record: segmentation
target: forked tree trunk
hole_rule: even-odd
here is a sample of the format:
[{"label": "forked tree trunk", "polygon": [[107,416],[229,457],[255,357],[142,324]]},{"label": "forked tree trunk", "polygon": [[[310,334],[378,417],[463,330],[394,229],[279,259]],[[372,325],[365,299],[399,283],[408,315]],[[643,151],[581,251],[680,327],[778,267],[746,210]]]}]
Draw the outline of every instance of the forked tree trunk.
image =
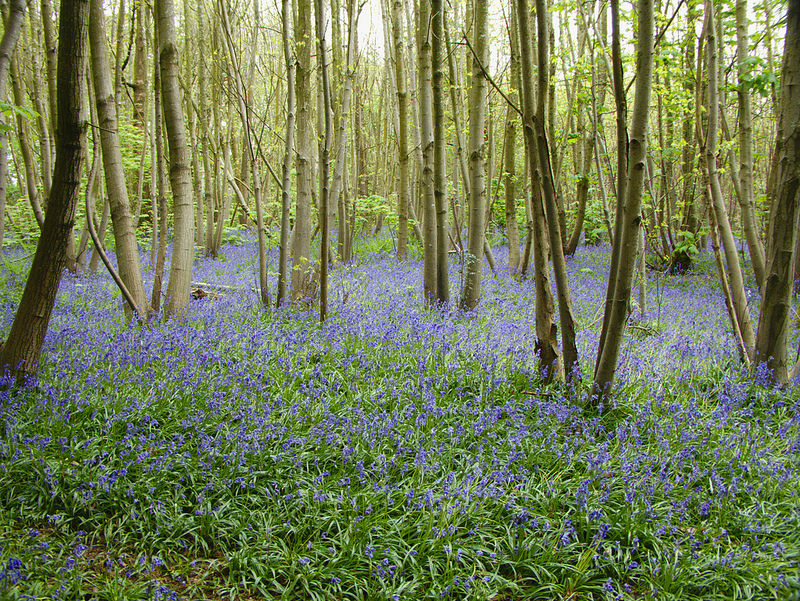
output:
[{"label": "forked tree trunk", "polygon": [[19,378],[36,371],[63,269],[66,263],[68,238],[72,235],[76,206],[78,201],[86,133],[86,116],[83,111],[84,101],[84,87],[81,80],[88,65],[87,49],[89,5],[88,0],[65,0],[62,4],[59,24],[58,85],[58,133],[54,176],[45,221],[22,297],[7,339],[0,350],[0,366],[5,366]]},{"label": "forked tree trunk", "polygon": [[90,0],[89,39],[90,37],[93,82],[107,193],[109,200],[119,274],[135,305],[139,317],[145,317],[149,309],[141,273],[138,244],[134,230],[118,135],[118,121],[104,26],[104,14],[101,0]]},{"label": "forked tree trunk", "polygon": [[708,171],[709,184],[713,207],[729,274],[730,287],[737,323],[733,325],[734,332],[738,329],[741,333],[747,353],[751,357],[755,344],[755,337],[748,307],[743,275],[717,170],[717,144],[719,113],[717,42],[714,24],[714,15],[715,9],[713,0],[705,0],[707,43],[708,109],[708,130],[706,142],[706,167]]},{"label": "forked tree trunk", "polygon": [[546,238],[547,237],[545,219],[540,194],[538,190],[538,166],[534,125],[534,109],[533,54],[530,29],[530,13],[528,0],[517,0],[517,15],[520,46],[521,81],[523,121],[523,133],[526,153],[527,167],[532,186],[531,203],[531,224],[529,232],[532,242],[532,252],[534,259],[535,296],[536,310],[536,345],[539,355],[539,370],[543,381],[549,382],[557,378],[560,372],[560,365],[556,327],[554,320],[554,304],[549,275]]},{"label": "forked tree trunk", "polygon": [[565,374],[567,382],[580,377],[580,369],[575,338],[575,325],[568,283],[560,222],[559,204],[557,200],[550,151],[545,124],[545,94],[548,90],[549,56],[548,14],[544,0],[536,0],[538,53],[537,94],[537,110],[534,124],[538,151],[540,175],[542,186],[558,300]]},{"label": "forked tree trunk", "polygon": [[[799,274],[793,274],[793,252],[797,235],[796,226],[800,209],[800,0],[789,0],[781,81],[780,102],[776,148],[775,148],[777,172],[772,179],[776,184],[772,195],[774,204],[771,216],[769,254],[756,343],[755,364],[765,363],[775,382],[784,383],[787,378],[787,340],[790,324],[793,279]],[[792,370],[791,377],[796,378],[800,373],[800,362]]]},{"label": "forked tree trunk", "polygon": [[[621,46],[619,0],[610,0],[612,29],[612,76],[615,105],[617,149],[616,207],[613,234],[611,238],[612,249],[603,318],[595,366],[596,375],[605,343],[608,325],[611,323],[610,314],[615,296],[615,287],[618,280],[618,271],[622,246],[620,242],[624,225],[624,210],[627,199],[626,194],[629,157],[627,123],[627,103],[624,85]],[[603,174],[598,161],[598,174]],[[599,120],[595,111],[596,127]],[[596,152],[599,160],[599,153],[596,148]]]},{"label": "forked tree trunk", "polygon": [[639,0],[637,4],[638,14],[638,28],[635,95],[630,134],[630,148],[623,210],[617,212],[622,222],[615,235],[614,246],[619,245],[617,271],[612,293],[606,300],[607,311],[604,317],[603,329],[605,337],[598,349],[598,358],[593,387],[593,402],[597,403],[610,392],[616,370],[629,303],[641,220],[641,207],[647,152],[647,125],[652,83],[654,45],[653,0]]}]

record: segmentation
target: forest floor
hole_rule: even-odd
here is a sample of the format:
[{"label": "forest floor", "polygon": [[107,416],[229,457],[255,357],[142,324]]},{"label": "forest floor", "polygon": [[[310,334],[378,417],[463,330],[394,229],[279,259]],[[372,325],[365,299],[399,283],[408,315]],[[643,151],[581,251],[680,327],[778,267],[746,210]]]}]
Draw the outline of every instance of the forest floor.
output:
[{"label": "forest floor", "polygon": [[[483,300],[472,314],[422,307],[420,262],[397,263],[388,242],[361,249],[354,264],[331,271],[331,317],[320,327],[314,310],[263,310],[251,289],[258,281],[253,242],[243,239],[195,262],[195,280],[232,288],[193,301],[185,319],[127,326],[119,297],[107,276],[64,276],[45,345],[40,376],[30,387],[0,389],[0,599],[571,599],[800,599],[800,404],[797,387],[777,391],[749,377],[738,364],[719,286],[707,256],[695,273],[679,276],[648,274],[646,311],[635,305],[621,355],[617,395],[601,415],[585,413],[586,391],[538,383],[534,345],[533,283],[508,276],[504,248],[496,248],[499,274],[485,274]],[[607,248],[581,248],[569,266],[584,377],[589,378],[599,333],[609,254]],[[9,329],[29,263],[23,250],[6,251],[0,270],[0,336]],[[454,263],[450,277],[456,296],[461,270]]]}]

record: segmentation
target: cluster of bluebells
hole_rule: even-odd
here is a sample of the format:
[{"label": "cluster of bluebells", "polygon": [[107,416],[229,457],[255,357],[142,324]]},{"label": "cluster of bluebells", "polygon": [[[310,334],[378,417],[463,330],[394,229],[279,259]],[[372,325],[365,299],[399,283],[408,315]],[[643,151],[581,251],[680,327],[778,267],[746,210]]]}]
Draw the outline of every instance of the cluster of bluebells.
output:
[{"label": "cluster of bluebells", "polygon": [[[692,580],[697,598],[726,598],[739,578],[751,580],[755,588],[769,590],[798,572],[800,409],[796,395],[778,393],[745,379],[737,368],[722,299],[714,282],[694,276],[663,278],[640,319],[651,336],[630,335],[621,353],[618,420],[587,416],[572,391],[536,385],[533,281],[513,279],[503,272],[504,252],[498,249],[499,275],[485,278],[484,297],[474,314],[424,309],[420,299],[421,265],[384,256],[332,271],[330,319],[315,325],[313,311],[263,310],[252,292],[255,251],[251,244],[225,247],[219,257],[196,261],[194,278],[231,288],[215,299],[193,302],[188,317],[142,327],[127,327],[115,290],[105,278],[66,277],[44,348],[43,373],[34,390],[0,390],[0,499],[13,489],[16,503],[34,517],[44,507],[92,531],[111,521],[119,531],[135,532],[142,548],[200,554],[212,547],[227,557],[230,578],[247,586],[263,586],[277,570],[290,583],[295,572],[336,594],[359,581],[385,599],[396,594],[486,598],[547,574],[559,582],[569,580],[571,566],[582,566],[587,588],[610,599],[628,598],[645,589],[651,597]],[[569,263],[582,359],[588,371],[598,339],[597,315],[604,292],[608,249],[586,249]],[[174,592],[153,588],[152,596],[169,600]],[[7,329],[11,308],[0,319]],[[450,281],[459,281],[456,264]]]}]

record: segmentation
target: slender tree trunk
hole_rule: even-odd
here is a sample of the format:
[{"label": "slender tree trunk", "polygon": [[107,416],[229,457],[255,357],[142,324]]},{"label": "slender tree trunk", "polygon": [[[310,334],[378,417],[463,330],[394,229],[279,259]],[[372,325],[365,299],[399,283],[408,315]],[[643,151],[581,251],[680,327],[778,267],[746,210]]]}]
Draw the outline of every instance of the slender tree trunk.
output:
[{"label": "slender tree trunk", "polygon": [[[155,163],[153,166],[156,192],[158,199],[158,223],[153,222],[153,229],[158,228],[158,248],[156,256],[153,285],[151,299],[151,305],[154,312],[158,312],[161,306],[161,300],[166,258],[167,236],[167,204],[165,174],[165,159],[164,155],[161,80],[158,57],[155,55],[153,80],[154,98],[153,126],[154,132]],[[160,48],[158,28],[154,29],[154,48]]]},{"label": "slender tree trunk", "polygon": [[0,366],[6,366],[19,378],[36,371],[62,273],[67,257],[68,238],[72,235],[76,206],[78,201],[86,133],[86,116],[82,111],[84,103],[82,79],[88,64],[87,49],[88,0],[69,0],[62,3],[59,26],[58,85],[58,133],[54,177],[45,222],[21,300],[7,339],[0,350]]},{"label": "slender tree trunk", "polygon": [[753,131],[750,93],[745,82],[751,68],[748,62],[749,48],[747,0],[736,0],[737,57],[739,84],[737,88],[739,115],[739,132],[740,166],[739,173],[741,194],[740,201],[742,223],[757,283],[763,288],[765,277],[765,259],[764,248],[759,235],[754,206],[753,181]]},{"label": "slender tree trunk", "polygon": [[311,49],[313,45],[313,36],[311,26],[311,0],[298,0],[295,27],[295,44],[297,61],[296,78],[297,125],[296,186],[296,203],[293,245],[293,260],[291,294],[294,301],[302,299],[306,294],[306,289],[311,272],[310,249],[311,238],[310,223],[313,172],[312,147],[312,80]]},{"label": "slender tree trunk", "polygon": [[106,37],[104,29],[104,14],[101,0],[90,0],[89,38],[90,38],[93,79],[106,185],[114,234],[118,266],[120,277],[133,299],[138,317],[145,317],[149,309],[145,293],[140,266],[138,244],[133,225],[119,142],[117,113],[112,84]]},{"label": "slender tree trunk", "polygon": [[[516,145],[516,126],[517,114],[511,106],[506,106],[506,113],[503,147],[503,173],[506,227],[509,249],[509,270],[512,274],[518,272],[521,264],[519,228],[517,220],[516,189],[516,180],[517,176],[515,163]],[[520,73],[516,8],[516,4],[512,2],[510,9],[510,43],[511,101],[519,106],[519,95],[517,91],[520,86]]]},{"label": "slender tree trunk", "polygon": [[337,240],[338,252],[340,259],[345,260],[345,244],[347,236],[347,223],[342,194],[343,182],[347,157],[347,128],[350,118],[351,103],[354,83],[356,73],[355,68],[355,45],[358,22],[358,10],[355,5],[355,0],[348,0],[348,39],[346,72],[340,106],[340,112],[335,144],[336,152],[336,158],[332,184],[330,190],[330,212],[336,211],[338,215],[338,233]]},{"label": "slender tree trunk", "polygon": [[[9,13],[5,21],[4,33],[0,45],[0,101],[6,98],[8,76],[11,62],[24,21],[24,13],[26,6],[26,0],[13,0],[9,7]],[[5,215],[7,188],[8,137],[5,128],[1,126],[5,124],[5,116],[0,116],[0,249],[2,249],[5,227]]]},{"label": "slender tree trunk", "polygon": [[[222,16],[222,23],[227,51],[234,82],[236,86],[236,94],[245,143],[243,151],[247,153],[250,167],[253,186],[257,224],[259,279],[261,301],[264,306],[270,305],[269,294],[266,255],[266,236],[263,213],[262,200],[262,185],[256,153],[251,116],[252,108],[247,100],[247,91],[243,81],[235,47],[233,41],[226,0],[219,0],[219,11]],[[219,242],[221,242],[221,235],[226,219],[223,211],[219,224]],[[215,248],[220,246],[216,243]]]},{"label": "slender tree trunk", "polygon": [[554,320],[554,304],[549,275],[549,267],[547,258],[546,231],[545,219],[540,194],[538,190],[538,162],[536,156],[536,148],[534,113],[533,55],[529,5],[527,0],[517,0],[517,15],[520,45],[521,83],[523,119],[523,131],[527,161],[532,186],[531,205],[531,224],[532,248],[534,263],[537,350],[539,354],[541,378],[546,382],[556,379],[560,372],[560,366],[556,326]]},{"label": "slender tree trunk", "polygon": [[[616,297],[615,288],[617,283],[622,249],[621,238],[624,227],[627,180],[629,160],[627,121],[627,104],[623,78],[623,70],[621,53],[619,0],[611,0],[612,42],[612,74],[616,115],[617,159],[616,205],[613,235],[611,239],[612,249],[603,319],[595,367],[596,378],[607,333],[607,327],[612,321],[610,314]],[[610,375],[613,381],[613,372],[616,368],[616,358]],[[637,60],[640,54],[637,48]],[[637,70],[637,82],[640,76]],[[648,85],[648,100],[650,90]],[[600,165],[597,170],[600,174]]]},{"label": "slender tree trunk", "polygon": [[604,331],[606,335],[598,349],[599,358],[595,372],[593,392],[595,403],[610,392],[616,370],[629,303],[641,220],[641,206],[647,151],[647,127],[653,69],[654,41],[653,5],[652,0],[639,0],[637,4],[638,14],[638,28],[635,95],[632,120],[624,207],[619,216],[622,222],[614,241],[614,247],[619,246],[619,260],[613,294],[605,302],[609,310],[604,317]]},{"label": "slender tree trunk", "polygon": [[[320,259],[320,321],[324,321],[327,315],[328,307],[328,263],[329,239],[328,208],[330,191],[329,174],[332,123],[331,88],[327,58],[327,47],[325,35],[325,18],[323,0],[315,0],[315,15],[318,63],[321,74],[324,117],[324,134],[320,159],[320,204],[319,211],[321,238]],[[351,36],[353,22],[351,12]]]},{"label": "slender tree trunk", "polygon": [[[25,174],[25,182],[28,199],[34,214],[37,223],[40,229],[43,227],[45,216],[41,206],[40,195],[38,187],[38,179],[33,151],[30,144],[30,138],[27,120],[20,113],[16,114],[17,136]],[[11,62],[10,73],[14,103],[18,106],[24,106],[24,98],[16,59]]]},{"label": "slender tree trunk", "polygon": [[[466,149],[462,133],[461,111],[457,86],[457,74],[454,53],[450,40],[448,24],[446,18],[443,23],[448,65],[448,72],[451,83],[449,87],[449,93],[455,133],[456,151],[458,170],[461,177],[464,198],[469,197],[469,172],[465,153]],[[454,212],[453,220],[456,225],[456,232],[459,248],[462,248],[461,239],[463,220],[463,203],[459,203]]]},{"label": "slender tree trunk", "polygon": [[164,119],[168,137],[170,182],[173,194],[173,206],[174,224],[173,247],[167,291],[167,303],[165,308],[167,315],[175,316],[184,312],[189,302],[191,281],[194,237],[193,233],[194,221],[190,162],[179,82],[179,65],[177,43],[174,26],[174,0],[156,0],[155,7],[157,26],[159,33],[159,58]]},{"label": "slender tree trunk", "polygon": [[[800,0],[789,0],[781,83],[777,139],[775,151],[777,172],[771,179],[775,182],[774,203],[770,220],[770,235],[769,254],[756,342],[755,364],[765,364],[775,382],[785,383],[787,379],[787,341],[790,325],[793,280],[799,274],[793,274],[793,253],[796,244],[798,216],[800,209]],[[800,373],[800,362],[792,370],[791,377],[796,378]]]},{"label": "slender tree trunk", "polygon": [[549,46],[548,41],[548,14],[544,0],[536,0],[538,53],[538,67],[537,112],[534,124],[539,158],[540,178],[542,185],[557,293],[566,379],[571,382],[575,378],[580,378],[580,368],[575,337],[575,325],[570,295],[563,247],[559,213],[549,147],[545,124],[545,94],[548,89]]},{"label": "slender tree trunk", "polygon": [[432,88],[433,133],[434,143],[433,153],[434,175],[434,201],[436,217],[436,297],[438,303],[446,306],[449,302],[449,243],[448,239],[449,229],[448,218],[446,162],[444,116],[444,83],[443,62],[445,41],[444,36],[445,5],[442,0],[431,0],[431,55],[433,75]]},{"label": "slender tree trunk", "polygon": [[705,0],[706,20],[708,94],[708,128],[706,142],[706,164],[713,207],[729,274],[731,291],[737,323],[733,324],[734,332],[738,329],[741,333],[748,355],[752,356],[755,343],[755,337],[748,307],[744,280],[719,178],[717,167],[717,145],[719,110],[717,42],[714,21],[715,6],[713,0]]},{"label": "slender tree trunk", "polygon": [[53,15],[53,8],[51,0],[41,0],[41,16],[43,28],[45,48],[48,93],[49,103],[49,115],[52,131],[57,136],[57,89],[56,85],[57,77],[57,47],[56,38],[54,34]]},{"label": "slender tree trunk", "polygon": [[291,169],[294,144],[295,110],[295,84],[296,60],[292,53],[290,42],[290,17],[291,5],[290,0],[282,0],[281,16],[282,20],[282,40],[284,57],[287,75],[286,126],[284,142],[284,158],[282,172],[280,249],[279,254],[279,264],[278,287],[276,298],[276,304],[280,307],[285,301],[287,297],[288,262],[289,248],[291,197]]},{"label": "slender tree trunk", "polygon": [[397,256],[399,260],[404,261],[407,256],[408,232],[409,184],[408,118],[408,104],[403,46],[402,25],[402,0],[392,0],[392,34],[394,42],[394,62],[399,123],[397,131],[399,160],[399,174],[397,207],[398,215],[398,229]]},{"label": "slender tree trunk", "polygon": [[423,160],[422,181],[424,248],[423,258],[423,295],[426,303],[437,300],[437,232],[434,181],[434,145],[432,88],[431,7],[427,0],[422,0],[419,4],[419,20],[417,32],[417,39],[419,74],[419,109],[421,144]]},{"label": "slender tree trunk", "polygon": [[483,67],[488,61],[488,0],[475,0],[474,5],[475,22],[473,44],[475,55],[472,67],[472,82],[469,100],[469,145],[470,177],[468,247],[464,262],[464,281],[460,304],[462,310],[472,310],[477,304],[480,297],[483,257],[486,186],[485,153],[485,140],[484,133],[486,117],[486,102],[488,83]]}]

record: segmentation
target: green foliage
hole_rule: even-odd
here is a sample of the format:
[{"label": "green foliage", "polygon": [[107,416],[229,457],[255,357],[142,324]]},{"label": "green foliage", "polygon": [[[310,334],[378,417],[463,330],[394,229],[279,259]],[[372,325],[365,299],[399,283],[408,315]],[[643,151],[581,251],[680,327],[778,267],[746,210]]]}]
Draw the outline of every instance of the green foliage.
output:
[{"label": "green foliage", "polygon": [[687,231],[678,231],[676,238],[676,242],[672,252],[677,255],[685,255],[691,259],[699,254],[699,235],[696,236],[693,232]]},{"label": "green foliage", "polygon": [[583,227],[584,231],[585,243],[591,245],[598,245],[607,234],[607,229],[605,224],[604,213],[602,207],[602,203],[599,199],[587,203]]},{"label": "green foliage", "polygon": [[0,131],[5,132],[11,131],[14,128],[6,122],[10,118],[18,116],[18,115],[25,119],[31,120],[35,119],[40,115],[35,111],[28,108],[5,102],[0,102],[0,112],[5,117],[0,123]]},{"label": "green foliage", "polygon": [[758,56],[750,56],[740,65],[745,67],[744,73],[738,85],[733,89],[744,89],[758,94],[764,98],[770,95],[773,89],[779,85],[779,80],[775,73],[770,71],[766,60]]}]

